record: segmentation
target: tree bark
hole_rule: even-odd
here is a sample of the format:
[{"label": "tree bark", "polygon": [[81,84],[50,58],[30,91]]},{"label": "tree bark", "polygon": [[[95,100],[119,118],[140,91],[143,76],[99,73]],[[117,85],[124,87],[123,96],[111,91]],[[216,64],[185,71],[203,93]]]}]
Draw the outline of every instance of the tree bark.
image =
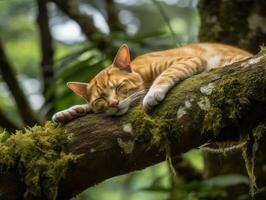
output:
[{"label": "tree bark", "polygon": [[38,121],[33,111],[30,106],[26,97],[21,87],[20,86],[12,67],[10,62],[9,62],[1,42],[0,40],[0,75],[1,73],[3,79],[6,83],[11,93],[14,98],[19,113],[25,125],[32,126],[38,123]]},{"label": "tree bark", "polygon": [[254,53],[258,52],[259,46],[265,44],[266,40],[266,29],[264,25],[266,22],[266,1],[260,0],[238,0],[232,1],[228,0],[226,1],[218,0],[214,1],[210,0],[200,0],[198,5],[201,23],[199,38],[200,41],[215,42],[221,42],[237,46],[250,51]]},{"label": "tree bark", "polygon": [[[109,178],[143,168],[165,160],[165,145],[170,145],[171,156],[175,157],[208,141],[236,141],[242,136],[250,133],[258,124],[266,122],[266,115],[265,111],[266,103],[266,54],[252,59],[236,63],[230,66],[214,70],[194,76],[180,83],[169,93],[164,101],[149,113],[145,113],[140,105],[133,108],[127,114],[120,117],[105,117],[95,114],[90,114],[74,120],[63,126],[63,127],[71,142],[67,145],[67,151],[76,154],[84,154],[77,163],[70,167],[65,177],[59,184],[58,199],[69,199],[89,187]],[[11,199],[17,199],[21,192],[17,190],[19,182],[16,181],[16,176],[11,173],[0,176],[0,194]]]}]

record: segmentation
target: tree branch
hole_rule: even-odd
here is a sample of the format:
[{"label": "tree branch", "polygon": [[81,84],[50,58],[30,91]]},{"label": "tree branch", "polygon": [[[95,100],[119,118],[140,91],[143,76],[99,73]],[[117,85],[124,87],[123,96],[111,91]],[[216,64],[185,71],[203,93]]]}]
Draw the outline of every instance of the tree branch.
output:
[{"label": "tree branch", "polygon": [[4,81],[6,82],[9,89],[14,98],[20,115],[25,125],[33,126],[34,124],[38,123],[38,121],[32,110],[22,89],[20,86],[12,67],[8,60],[3,48],[1,41],[0,42],[0,72]]},{"label": "tree branch", "polygon": [[21,129],[18,126],[9,119],[6,116],[2,110],[0,108],[0,126],[5,129],[9,132],[14,132],[16,130]]},{"label": "tree branch", "polygon": [[[266,115],[265,111],[266,103],[266,53],[254,59],[236,63],[230,66],[214,70],[194,76],[177,85],[168,95],[161,105],[148,114],[144,113],[141,105],[132,108],[128,114],[120,117],[105,117],[95,114],[90,114],[74,120],[63,127],[71,142],[67,146],[68,153],[85,154],[68,171],[65,178],[61,182],[59,186],[58,199],[69,199],[89,187],[109,178],[143,168],[165,160],[165,145],[169,143],[172,157],[175,157],[208,141],[236,141],[242,136],[251,132],[258,124],[266,122]],[[16,192],[14,188],[19,188],[18,182],[10,181],[15,179],[15,174],[1,175],[0,182],[0,194],[15,198],[22,193]],[[7,183],[1,180],[11,180]]]},{"label": "tree branch", "polygon": [[80,12],[79,5],[77,1],[78,0],[50,0],[55,3],[60,10],[61,10],[72,19],[76,22],[78,23],[81,28],[87,39],[93,42],[99,50],[105,50],[109,47],[110,39],[108,36],[100,32],[95,26],[93,22],[91,17],[87,15]]},{"label": "tree branch", "polygon": [[[38,9],[37,24],[39,28],[40,41],[41,45],[41,54],[42,56],[41,60],[41,64],[43,83],[43,95],[46,96],[46,102],[44,103],[48,104],[52,102],[54,98],[54,91],[49,91],[48,95],[47,91],[51,83],[53,83],[54,74],[54,70],[53,68],[54,62],[53,57],[54,55],[53,42],[49,27],[49,20],[47,6],[47,0],[37,0]],[[54,112],[54,108],[50,108],[50,113]]]},{"label": "tree branch", "polygon": [[[221,140],[238,140],[241,135],[249,133],[260,122],[266,122],[266,114],[263,110],[266,105],[266,54],[252,61],[260,63],[249,65],[247,61],[235,64],[231,67],[227,67],[198,75],[186,80],[173,89],[161,105],[148,115],[143,112],[141,106],[132,109],[129,114],[121,117],[103,118],[97,115],[90,115],[74,120],[66,125],[65,129],[68,134],[73,134],[73,143],[69,145],[69,151],[75,153],[84,153],[85,155],[75,168],[74,170],[70,170],[67,176],[62,182],[59,193],[59,199],[66,199],[80,192],[85,189],[111,177],[127,173],[131,171],[138,170],[162,161],[165,159],[165,152],[160,149],[163,148],[165,136],[171,141],[171,150],[173,156],[177,156],[184,152],[197,147],[206,142],[212,140],[218,141]],[[250,104],[245,104],[245,109],[240,106],[239,98],[249,100]],[[240,118],[236,119],[230,115],[235,112],[238,112]],[[131,152],[130,144],[134,142],[134,147]],[[220,120],[222,116],[222,121],[218,126],[216,120]],[[221,113],[215,111],[222,108]],[[216,131],[219,125],[219,133]],[[230,110],[234,107],[237,110]],[[234,94],[236,90],[239,94]],[[232,103],[227,103],[230,99]],[[70,193],[62,191],[71,191]],[[228,90],[232,90],[231,94]]]},{"label": "tree branch", "polygon": [[109,26],[111,32],[116,31],[125,31],[125,28],[121,23],[118,16],[118,12],[114,1],[112,0],[105,0],[107,16],[107,23]]}]

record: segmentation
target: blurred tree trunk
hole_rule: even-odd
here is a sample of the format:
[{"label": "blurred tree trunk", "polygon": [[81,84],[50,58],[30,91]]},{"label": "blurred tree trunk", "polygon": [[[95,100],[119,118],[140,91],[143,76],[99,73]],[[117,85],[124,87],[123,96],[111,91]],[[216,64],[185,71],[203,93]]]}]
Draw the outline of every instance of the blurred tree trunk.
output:
[{"label": "blurred tree trunk", "polygon": [[0,109],[0,126],[10,132],[14,132],[16,130],[20,128],[21,127],[19,127],[7,117],[5,113]]},{"label": "blurred tree trunk", "polygon": [[[254,53],[258,52],[260,45],[266,44],[266,0],[237,0],[233,1],[229,0],[200,0],[198,5],[201,22],[200,32],[199,33],[199,40],[209,42],[219,42],[229,44],[240,47]],[[231,153],[226,156],[208,153],[205,153],[205,177],[211,177],[220,174],[239,173],[246,174],[243,159],[240,151]],[[259,187],[266,186],[266,174],[265,170],[266,156],[262,154],[258,154],[256,158],[256,171],[258,185]],[[248,193],[248,187],[241,186],[228,189],[228,196],[224,199],[229,200],[235,200],[239,195]],[[262,194],[262,196],[256,199],[266,199],[266,194]]]},{"label": "blurred tree trunk", "polygon": [[[39,30],[40,39],[41,51],[42,58],[41,59],[41,64],[43,87],[43,94],[46,98],[45,106],[49,104],[49,113],[54,113],[53,104],[54,97],[54,93],[55,89],[54,88],[55,84],[53,83],[54,73],[53,64],[54,66],[54,58],[53,60],[54,55],[53,40],[50,32],[49,23],[49,19],[47,5],[47,0],[37,0],[38,12],[37,19],[37,23]],[[53,84],[53,87],[50,87],[51,84]]]},{"label": "blurred tree trunk", "polygon": [[266,40],[266,25],[265,27],[266,19],[266,1],[262,0],[237,0],[233,1],[227,0],[200,0],[198,5],[201,22],[199,37],[200,41],[217,42],[221,42],[237,46],[250,51],[254,53],[258,52],[259,46],[265,44]]},{"label": "blurred tree trunk", "polygon": [[[38,123],[38,119],[35,115],[33,111],[23,90],[20,85],[13,67],[9,61],[1,41],[0,42],[0,75],[1,73],[3,79],[7,85],[14,99],[20,116],[24,124],[25,125],[32,126]],[[2,121],[3,123],[3,118]]]},{"label": "blurred tree trunk", "polygon": [[125,31],[125,27],[121,23],[118,16],[118,11],[115,4],[114,0],[105,0],[106,6],[107,18],[107,22],[110,29],[110,32],[117,31]]}]

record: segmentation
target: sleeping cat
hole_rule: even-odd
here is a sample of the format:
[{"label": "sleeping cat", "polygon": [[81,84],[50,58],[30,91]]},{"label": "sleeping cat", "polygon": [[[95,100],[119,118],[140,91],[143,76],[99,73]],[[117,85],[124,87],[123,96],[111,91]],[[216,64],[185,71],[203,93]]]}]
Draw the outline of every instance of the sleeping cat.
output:
[{"label": "sleeping cat", "polygon": [[178,48],[162,51],[148,53],[140,56],[131,61],[129,49],[125,44],[120,47],[112,64],[103,70],[88,83],[72,82],[67,83],[68,87],[87,101],[87,104],[81,105],[77,105],[57,113],[52,118],[54,122],[66,122],[90,112],[96,113],[103,112],[112,115],[121,115],[125,113],[133,102],[146,94],[143,100],[143,105],[144,109],[148,109],[160,103],[165,97],[168,91],[177,83],[189,77],[207,70],[224,66],[229,64],[252,56],[251,54],[245,51],[228,45],[213,43],[194,43]]}]

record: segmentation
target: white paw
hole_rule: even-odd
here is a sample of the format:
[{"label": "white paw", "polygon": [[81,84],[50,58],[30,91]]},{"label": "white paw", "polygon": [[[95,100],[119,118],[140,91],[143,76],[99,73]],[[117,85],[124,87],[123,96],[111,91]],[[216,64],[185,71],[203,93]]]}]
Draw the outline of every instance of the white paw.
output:
[{"label": "white paw", "polygon": [[144,98],[143,103],[143,105],[145,109],[149,109],[154,106],[160,103],[165,97],[167,91],[165,87],[157,87],[155,88],[150,88],[150,89]]},{"label": "white paw", "polygon": [[88,105],[84,104],[86,105],[77,105],[62,111],[58,112],[52,116],[52,121],[58,123],[63,123],[78,117],[86,114],[89,110],[89,109]]},{"label": "white paw", "polygon": [[55,113],[52,117],[52,121],[57,123],[62,121],[64,119],[64,115],[62,111]]}]

